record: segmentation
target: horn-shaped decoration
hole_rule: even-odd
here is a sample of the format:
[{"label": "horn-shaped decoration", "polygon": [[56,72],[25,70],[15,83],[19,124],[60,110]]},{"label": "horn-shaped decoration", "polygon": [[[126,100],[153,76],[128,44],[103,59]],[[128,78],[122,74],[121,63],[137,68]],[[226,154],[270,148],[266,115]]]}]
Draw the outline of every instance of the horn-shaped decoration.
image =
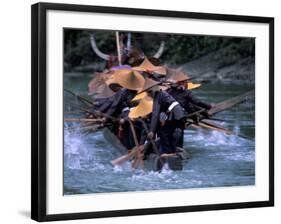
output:
[{"label": "horn-shaped decoration", "polygon": [[92,48],[97,55],[101,58],[107,61],[110,60],[110,56],[101,52],[98,48],[96,42],[94,34],[93,34],[90,36],[90,40]]},{"label": "horn-shaped decoration", "polygon": [[160,46],[158,50],[154,55],[153,57],[158,58],[160,58],[164,51],[165,46],[165,42],[163,41],[162,40]]}]

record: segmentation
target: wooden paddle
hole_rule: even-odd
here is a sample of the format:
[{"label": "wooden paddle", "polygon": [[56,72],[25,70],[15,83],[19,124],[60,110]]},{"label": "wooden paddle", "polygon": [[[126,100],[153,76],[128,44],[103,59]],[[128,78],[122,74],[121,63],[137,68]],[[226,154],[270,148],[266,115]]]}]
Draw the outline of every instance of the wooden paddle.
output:
[{"label": "wooden paddle", "polygon": [[129,118],[128,120],[130,126],[131,132],[132,132],[134,141],[137,148],[137,152],[136,157],[133,161],[132,164],[132,168],[136,169],[140,164],[143,168],[143,155],[141,151],[142,151],[138,141],[136,133],[135,128],[132,121]]},{"label": "wooden paddle", "polygon": [[91,100],[81,96],[77,94],[70,90],[66,89],[63,90],[71,94],[82,101],[82,102],[86,103],[85,102],[88,104],[93,105],[93,102]]},{"label": "wooden paddle", "polygon": [[70,131],[91,131],[91,132],[100,130],[101,129],[106,127],[108,126],[102,125],[89,125],[85,126],[71,127],[64,128],[67,130]]},{"label": "wooden paddle", "polygon": [[231,135],[233,132],[224,128],[219,127],[214,125],[206,124],[208,123],[199,122],[197,126],[203,128],[210,129],[226,133],[226,134]]},{"label": "wooden paddle", "polygon": [[91,122],[102,123],[104,120],[103,119],[99,119],[95,118],[97,119],[91,118],[64,118],[64,121],[67,122]]},{"label": "wooden paddle", "polygon": [[206,126],[208,128],[213,128],[215,130],[223,132],[229,135],[233,135],[243,138],[252,140],[252,138],[241,134],[238,134],[234,132],[231,130],[225,128],[219,125],[212,122],[202,121],[200,122],[201,126],[202,124]]},{"label": "wooden paddle", "polygon": [[129,160],[135,156],[138,150],[138,148],[141,146],[136,146],[132,149],[128,151],[130,151],[129,153],[118,158],[111,161],[111,164],[114,166],[119,165]]},{"label": "wooden paddle", "polygon": [[197,123],[199,124],[194,123],[190,123],[191,125],[199,128],[200,126],[200,128],[211,129],[217,131],[222,132],[228,135],[233,135],[243,138],[253,140],[250,137],[239,134],[236,133],[231,130],[225,128],[217,124],[209,122],[204,121],[200,121],[200,122]]},{"label": "wooden paddle", "polygon": [[142,153],[144,146],[145,145],[139,145],[139,141],[138,143],[136,132],[134,127],[132,121],[128,119],[129,125],[130,123],[130,128],[132,132],[134,141],[136,146],[133,149],[129,150],[129,153],[120,157],[116,159],[111,161],[111,164],[114,166],[119,165],[133,158],[134,158],[134,161],[132,163],[132,167],[135,168],[140,164],[142,163],[143,157]]},{"label": "wooden paddle", "polygon": [[115,122],[119,121],[119,119],[106,114],[107,113],[105,113],[92,109],[91,110],[89,109],[84,108],[79,105],[72,103],[70,103],[68,104],[76,109],[84,112],[95,116],[99,116],[104,117],[111,120],[111,121]]},{"label": "wooden paddle", "polygon": [[[161,166],[162,168],[165,162],[164,160],[163,162],[163,157],[162,157],[160,152],[159,151],[157,146],[152,136],[149,140],[150,140],[155,154],[158,155],[160,163],[161,163]],[[143,119],[139,119],[141,122],[145,130],[147,135],[148,135],[149,131],[147,126],[144,120]]]},{"label": "wooden paddle", "polygon": [[247,92],[238,96],[226,100],[216,104],[209,110],[205,109],[196,105],[193,105],[198,108],[198,110],[194,112],[187,115],[186,118],[189,118],[195,115],[197,115],[203,112],[209,111],[207,112],[211,114],[212,115],[214,115],[220,112],[230,108],[233,107],[233,106],[243,102],[249,97],[250,97],[254,94],[254,90]]},{"label": "wooden paddle", "polygon": [[251,97],[256,92],[253,90],[251,91],[250,91],[235,97],[221,102],[216,104],[209,110],[209,113],[213,114],[213,115],[217,113],[232,107],[237,104],[244,102],[247,98]]}]

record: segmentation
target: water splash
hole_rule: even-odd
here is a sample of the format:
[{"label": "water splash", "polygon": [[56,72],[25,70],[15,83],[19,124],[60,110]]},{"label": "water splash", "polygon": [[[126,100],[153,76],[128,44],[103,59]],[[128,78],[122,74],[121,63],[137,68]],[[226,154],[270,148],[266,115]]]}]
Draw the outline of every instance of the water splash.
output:
[{"label": "water splash", "polygon": [[64,165],[69,168],[72,169],[81,169],[82,167],[81,162],[82,164],[82,160],[88,160],[89,158],[89,153],[87,147],[84,140],[84,136],[79,132],[75,131],[69,131],[67,124],[65,124],[64,135]]},{"label": "water splash", "polygon": [[[221,146],[242,146],[247,142],[254,145],[254,141],[246,139],[244,139],[241,137],[239,137],[240,130],[239,126],[235,125],[233,129],[234,134],[230,135],[225,133],[213,130],[207,130],[199,129],[194,132],[193,130],[192,132],[186,131],[185,134],[185,141],[188,142],[199,142],[205,146],[205,147],[214,146],[220,147]],[[192,133],[192,139],[190,136]]]},{"label": "water splash", "polygon": [[113,167],[113,171],[116,173],[129,172],[131,172],[133,170],[131,166],[131,163],[129,162],[125,162],[121,165],[116,165]]}]

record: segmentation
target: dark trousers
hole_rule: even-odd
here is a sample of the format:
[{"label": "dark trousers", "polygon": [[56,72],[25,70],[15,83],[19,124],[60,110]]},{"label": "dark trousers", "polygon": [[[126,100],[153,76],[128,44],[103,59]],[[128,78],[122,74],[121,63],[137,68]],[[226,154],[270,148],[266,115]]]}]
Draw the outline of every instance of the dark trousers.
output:
[{"label": "dark trousers", "polygon": [[173,153],[175,150],[175,146],[173,143],[173,133],[175,129],[175,127],[172,122],[168,121],[166,121],[164,125],[160,127],[158,132],[160,139],[160,150],[161,154],[164,153]]},{"label": "dark trousers", "polygon": [[121,141],[123,144],[128,150],[131,149],[135,146],[133,136],[131,131],[129,122],[126,121],[122,126],[123,132],[123,137],[122,135]]},{"label": "dark trousers", "polygon": [[176,129],[174,133],[175,141],[176,139],[176,145],[177,147],[181,147],[181,148],[183,147],[184,137],[184,131],[185,127],[184,126],[184,122],[181,122]]},{"label": "dark trousers", "polygon": [[170,120],[166,121],[164,125],[160,127],[159,128],[158,134],[160,138],[160,150],[161,154],[166,153],[175,153],[176,151],[176,147],[178,146],[182,147],[183,141],[183,130],[181,127],[181,121],[176,120],[168,121]]},{"label": "dark trousers", "polygon": [[177,147],[181,147],[182,149],[183,145],[184,130],[183,128],[179,128],[179,127],[175,129],[174,136],[175,144]]}]

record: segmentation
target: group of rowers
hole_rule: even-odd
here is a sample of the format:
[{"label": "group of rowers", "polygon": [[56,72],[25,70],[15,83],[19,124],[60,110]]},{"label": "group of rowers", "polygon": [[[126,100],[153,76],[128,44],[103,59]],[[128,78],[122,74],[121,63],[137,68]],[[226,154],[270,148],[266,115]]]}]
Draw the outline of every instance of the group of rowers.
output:
[{"label": "group of rowers", "polygon": [[[195,88],[201,84],[193,84],[189,76],[181,70],[167,68],[163,66],[154,64],[149,59],[145,57],[142,63],[138,66],[133,67],[124,65],[114,67],[94,78],[93,82],[89,82],[89,89],[97,79],[104,80],[105,85],[99,93],[96,87],[96,93],[91,93],[95,99],[92,111],[98,111],[104,114],[104,123],[109,122],[110,118],[118,118],[119,122],[111,127],[112,131],[119,139],[122,144],[129,150],[136,146],[136,141],[141,145],[145,143],[148,139],[159,139],[159,151],[162,156],[176,154],[177,147],[183,148],[184,130],[186,126],[186,119],[188,115],[192,115],[190,118],[196,123],[200,118],[212,116],[209,112],[213,105],[201,101],[191,93],[191,89]],[[134,130],[130,126],[133,122]],[[103,98],[98,95],[103,93]]]}]

